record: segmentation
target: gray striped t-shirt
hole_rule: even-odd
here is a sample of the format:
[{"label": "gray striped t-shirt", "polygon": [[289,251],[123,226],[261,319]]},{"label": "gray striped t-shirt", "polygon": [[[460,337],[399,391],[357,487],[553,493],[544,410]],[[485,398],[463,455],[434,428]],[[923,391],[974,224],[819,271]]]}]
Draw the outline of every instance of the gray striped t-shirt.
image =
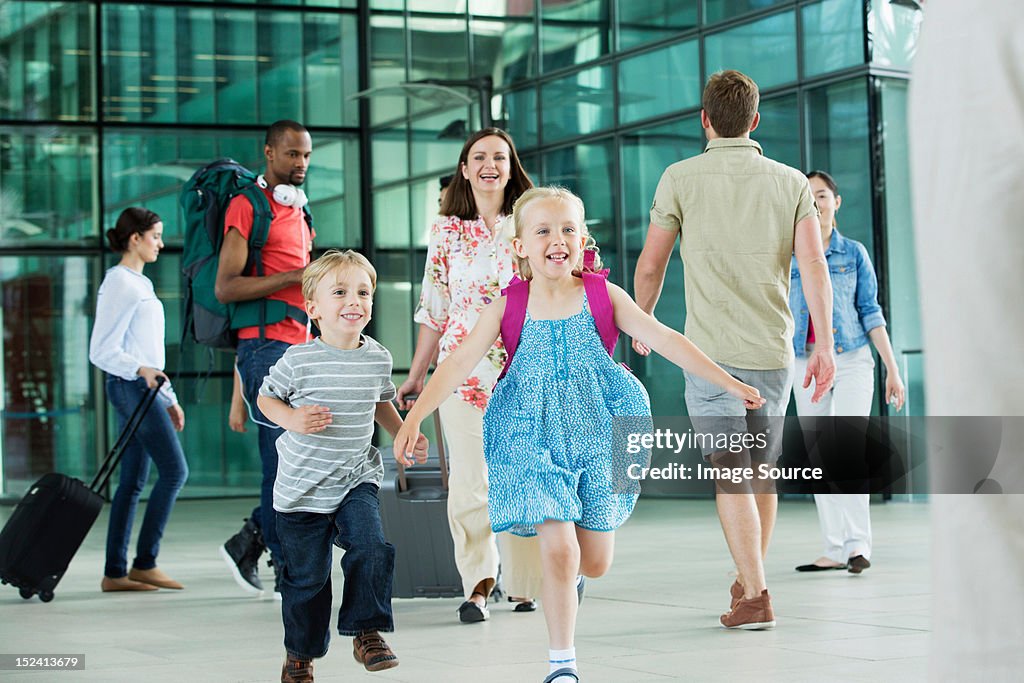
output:
[{"label": "gray striped t-shirt", "polygon": [[346,495],[359,484],[370,482],[380,485],[383,475],[382,455],[371,443],[376,405],[380,401],[391,401],[397,391],[391,380],[392,358],[388,350],[364,334],[360,348],[349,350],[337,349],[318,339],[290,347],[271,369],[260,390],[260,394],[281,400],[294,408],[306,405],[323,405],[331,408],[332,422],[324,431],[307,435],[286,431],[276,442],[279,459],[273,494],[273,509],[283,512],[335,512]]}]

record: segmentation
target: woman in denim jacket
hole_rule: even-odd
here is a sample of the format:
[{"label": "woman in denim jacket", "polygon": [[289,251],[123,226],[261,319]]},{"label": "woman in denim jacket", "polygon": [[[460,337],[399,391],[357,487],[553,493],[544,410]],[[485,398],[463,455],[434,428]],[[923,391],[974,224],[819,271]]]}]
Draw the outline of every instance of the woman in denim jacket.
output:
[{"label": "woman in denim jacket", "polygon": [[[833,333],[835,341],[836,371],[834,386],[817,404],[811,403],[813,388],[793,387],[799,416],[870,416],[874,389],[874,362],[868,342],[873,343],[886,369],[885,399],[899,411],[904,403],[905,393],[881,308],[877,301],[877,279],[866,248],[860,243],[841,235],[836,228],[835,216],[842,204],[837,185],[830,175],[822,171],[812,171],[808,177],[820,215],[821,234],[833,287]],[[817,571],[846,568],[855,574],[870,566],[871,534],[868,493],[859,494],[814,494],[825,546],[824,554],[811,564],[798,566],[797,571]],[[794,341],[797,377],[802,377],[816,340],[799,280],[800,274],[794,257],[791,271],[790,306],[796,322]]]}]

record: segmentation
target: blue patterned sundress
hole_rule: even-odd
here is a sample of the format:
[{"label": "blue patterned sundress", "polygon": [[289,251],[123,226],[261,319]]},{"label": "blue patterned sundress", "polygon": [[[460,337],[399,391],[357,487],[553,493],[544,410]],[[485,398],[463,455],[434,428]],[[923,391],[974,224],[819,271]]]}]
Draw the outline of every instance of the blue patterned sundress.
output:
[{"label": "blue patterned sundress", "polygon": [[568,318],[556,320],[533,320],[527,312],[518,347],[505,377],[497,383],[484,416],[483,436],[489,486],[488,497],[489,519],[494,532],[508,531],[519,536],[535,536],[534,526],[546,520],[571,521],[588,530],[613,531],[630,517],[639,491],[637,483],[625,481],[625,461],[613,446],[613,417],[618,415],[647,427],[650,421],[650,399],[641,382],[608,355],[602,344],[584,292],[582,312]]}]

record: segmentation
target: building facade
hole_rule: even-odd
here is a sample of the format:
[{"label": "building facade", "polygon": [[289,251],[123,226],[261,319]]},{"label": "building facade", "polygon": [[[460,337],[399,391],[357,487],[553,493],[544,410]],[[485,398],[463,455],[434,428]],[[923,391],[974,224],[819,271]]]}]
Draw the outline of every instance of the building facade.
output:
[{"label": "building facade", "polygon": [[[52,469],[83,477],[93,472],[114,432],[112,413],[103,396],[102,376],[87,360],[97,284],[116,259],[102,245],[102,234],[124,207],[143,204],[164,218],[166,250],[147,270],[167,313],[167,359],[188,419],[182,438],[192,474],[183,495],[251,495],[260,479],[254,429],[239,435],[227,427],[233,357],[215,353],[211,373],[205,349],[180,343],[182,302],[180,186],[197,167],[225,155],[259,169],[264,126],[279,118],[294,118],[310,127],[315,147],[307,184],[318,232],[316,248],[356,248],[374,260],[380,275],[372,334],[393,350],[397,384],[412,358],[415,330],[412,322],[440,176],[452,172],[464,137],[489,119],[510,130],[534,182],[563,184],[584,197],[590,227],[616,282],[631,290],[633,266],[643,244],[654,187],[666,165],[703,149],[699,96],[707,75],[727,67],[747,72],[761,87],[761,125],[754,135],[769,156],[801,169],[826,169],[837,179],[844,199],[839,229],[866,244],[874,257],[895,348],[905,370],[911,413],[924,413],[907,165],[905,104],[909,67],[923,13],[913,2],[877,0],[405,0],[154,1],[150,2],[0,0],[0,286],[3,292],[2,429],[0,436],[0,496],[17,498],[36,477]],[[622,344],[619,353],[648,386],[657,415],[682,411],[682,374],[660,358],[638,359]],[[683,315],[681,266],[674,258],[656,316],[681,330]]]}]

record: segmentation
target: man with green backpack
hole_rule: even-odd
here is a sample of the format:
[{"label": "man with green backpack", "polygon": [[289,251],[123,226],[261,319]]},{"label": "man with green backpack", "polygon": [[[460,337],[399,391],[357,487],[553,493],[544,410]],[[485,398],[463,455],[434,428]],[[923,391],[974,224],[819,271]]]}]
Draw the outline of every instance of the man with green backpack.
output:
[{"label": "man with green backpack", "polygon": [[[282,570],[272,497],[278,458],[275,443],[283,430],[258,411],[256,396],[268,371],[291,345],[308,341],[309,331],[300,286],[303,269],[309,263],[314,233],[305,195],[299,187],[306,178],[312,147],[311,138],[304,125],[284,119],[269,126],[264,145],[265,173],[256,177],[231,160],[220,160],[200,170],[186,186],[181,199],[186,213],[206,211],[206,228],[188,232],[183,267],[189,284],[188,329],[200,344],[223,348],[236,347],[238,370],[251,419],[257,424],[262,471],[261,501],[241,530],[222,546],[221,552],[239,585],[248,592],[262,594],[263,586],[258,575],[258,561],[264,549],[269,549],[275,574],[275,597],[279,597],[278,587]],[[200,256],[201,248],[191,249],[194,241],[211,253],[204,258]],[[190,260],[190,249],[198,256]],[[227,201],[225,209],[217,205]]]}]

